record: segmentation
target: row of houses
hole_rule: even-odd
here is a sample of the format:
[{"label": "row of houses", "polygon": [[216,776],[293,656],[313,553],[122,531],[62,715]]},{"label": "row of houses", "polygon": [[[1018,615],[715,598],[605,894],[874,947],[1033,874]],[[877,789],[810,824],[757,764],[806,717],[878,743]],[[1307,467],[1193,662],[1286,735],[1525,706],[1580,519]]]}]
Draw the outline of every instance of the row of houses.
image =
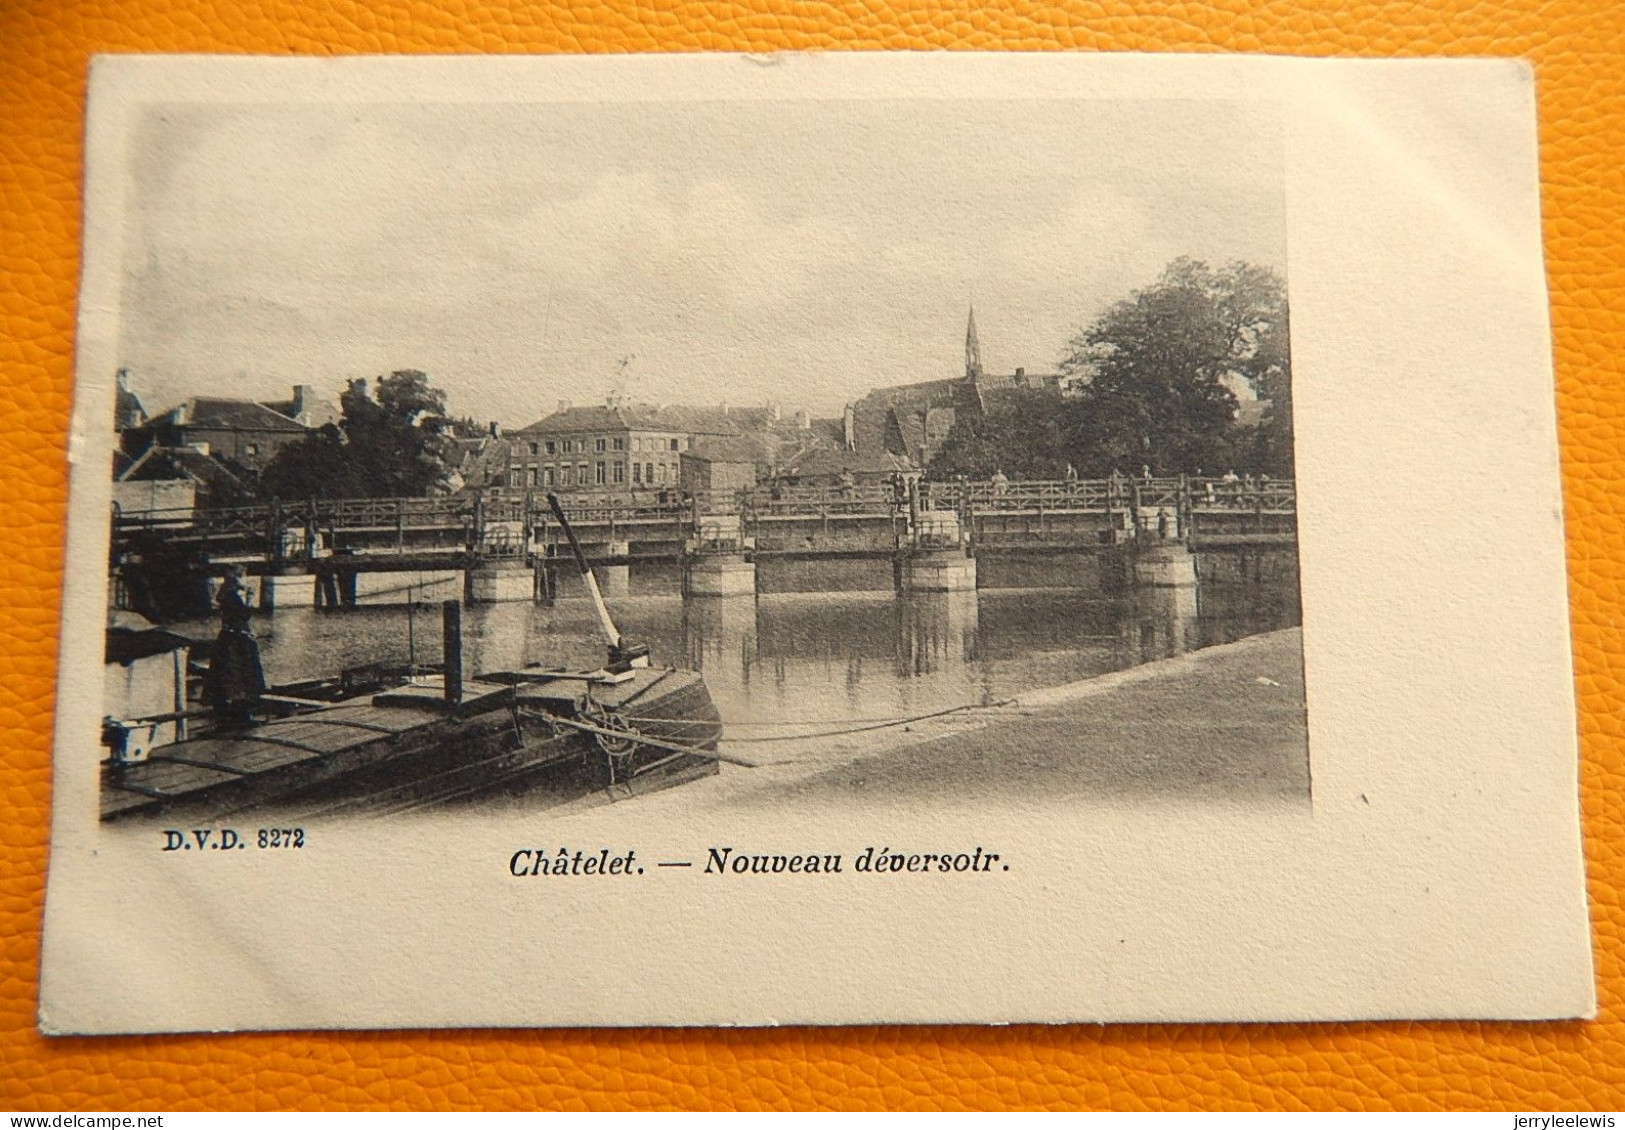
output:
[{"label": "row of houses", "polygon": [[[576,406],[562,400],[551,414],[507,433],[493,422],[485,434],[457,439],[457,461],[445,483],[447,491],[600,493],[619,496],[737,490],[770,481],[793,485],[878,482],[921,473],[941,449],[958,419],[987,412],[1007,397],[1065,397],[1072,390],[1058,374],[992,374],[984,371],[973,310],[967,322],[964,374],[953,378],[878,388],[846,407],[841,418],[817,419],[804,412],[784,413],[775,406],[702,407],[629,403],[615,394],[601,404]],[[336,404],[300,384],[284,402],[196,396],[150,419],[122,370],[119,377],[116,426],[121,440],[114,468],[117,501],[129,510],[226,503],[252,492],[252,480],[287,444],[340,419]]]},{"label": "row of houses", "polygon": [[844,443],[840,419],[815,419],[803,411],[786,418],[776,407],[712,408],[631,404],[610,396],[603,405],[579,406],[561,404],[555,412],[507,435],[506,482],[489,484],[511,490],[593,492],[623,495],[736,491],[770,481],[798,484],[881,478],[914,466],[880,451],[861,451]]},{"label": "row of houses", "polygon": [[228,397],[193,397],[151,417],[131,385],[128,370],[119,370],[116,379],[114,427],[117,437],[113,458],[114,504],[124,511],[185,511],[201,505],[230,505],[252,499],[254,478],[285,446],[340,418],[338,406],[306,385],[295,385],[288,400],[262,402]]},{"label": "row of houses", "polygon": [[490,489],[620,493],[733,490],[769,481],[798,485],[878,482],[921,473],[943,446],[958,419],[990,411],[1008,397],[1063,397],[1073,390],[1060,374],[990,373],[984,370],[973,309],[967,320],[964,373],[954,378],[878,388],[846,407],[841,418],[817,419],[798,412],[787,421],[775,407],[702,409],[677,406],[631,405],[612,395],[603,405],[575,406],[561,402],[555,412],[508,435],[504,458],[487,458],[483,465],[483,485]]}]

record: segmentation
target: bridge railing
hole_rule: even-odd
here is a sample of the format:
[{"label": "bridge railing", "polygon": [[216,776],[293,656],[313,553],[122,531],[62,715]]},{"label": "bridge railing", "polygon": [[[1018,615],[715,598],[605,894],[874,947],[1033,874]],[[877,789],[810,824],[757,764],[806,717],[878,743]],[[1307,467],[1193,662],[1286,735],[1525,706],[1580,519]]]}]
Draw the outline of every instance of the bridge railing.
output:
[{"label": "bridge railing", "polygon": [[1132,496],[1126,480],[1015,480],[1003,481],[972,481],[921,482],[922,506],[934,510],[963,510],[967,508],[979,512],[1042,510],[1051,511],[1082,510],[1103,511],[1127,507]]},{"label": "bridge railing", "polygon": [[[115,540],[145,531],[155,536],[266,545],[274,555],[284,540],[281,531],[312,530],[324,535],[336,532],[461,530],[474,539],[497,523],[551,540],[554,522],[543,496],[532,492],[518,495],[323,500],[242,507],[127,511],[113,510]],[[1130,479],[1122,476],[1103,480],[919,482],[918,509],[971,513],[1088,511],[1190,514],[1240,512],[1286,515],[1296,512],[1295,483],[1290,480],[1168,477]],[[691,526],[707,515],[740,514],[747,522],[802,517],[824,518],[906,514],[910,506],[908,491],[896,482],[820,487],[759,487],[738,491],[681,492],[677,490],[609,494],[582,492],[561,496],[561,504],[574,523],[612,527]]]},{"label": "bridge railing", "polygon": [[[673,491],[668,499],[633,499],[608,500],[579,496],[560,499],[561,507],[572,523],[586,525],[673,520],[688,514],[691,508]],[[550,509],[544,500],[530,514],[540,525],[557,524]]]},{"label": "bridge railing", "polygon": [[265,507],[164,509],[129,511],[114,507],[113,524],[115,532],[151,530],[174,531],[183,529],[194,536],[219,537],[238,535],[263,536],[267,531]]},{"label": "bridge railing", "polygon": [[292,524],[312,518],[321,526],[350,529],[388,529],[402,526],[442,528],[463,525],[474,517],[475,507],[471,499],[453,497],[433,498],[345,499],[322,501],[312,508],[293,505],[281,508],[282,515]]},{"label": "bridge railing", "polygon": [[1187,501],[1188,480],[1180,478],[1160,478],[1154,477],[1125,481],[1122,485],[1129,506],[1135,510],[1154,513],[1160,511],[1178,512]]},{"label": "bridge railing", "polygon": [[173,529],[179,527],[188,527],[196,524],[201,511],[198,507],[162,508],[139,510],[124,509],[114,503],[112,517],[114,529],[140,530]]},{"label": "bridge railing", "polygon": [[907,498],[889,484],[854,484],[846,487],[793,487],[759,488],[743,492],[740,499],[746,513],[759,517],[782,518],[854,515],[892,514],[907,507]]},{"label": "bridge railing", "polygon": [[1296,512],[1296,487],[1294,481],[1267,479],[1258,480],[1201,478],[1189,480],[1190,504],[1197,511],[1259,510],[1279,512]]}]

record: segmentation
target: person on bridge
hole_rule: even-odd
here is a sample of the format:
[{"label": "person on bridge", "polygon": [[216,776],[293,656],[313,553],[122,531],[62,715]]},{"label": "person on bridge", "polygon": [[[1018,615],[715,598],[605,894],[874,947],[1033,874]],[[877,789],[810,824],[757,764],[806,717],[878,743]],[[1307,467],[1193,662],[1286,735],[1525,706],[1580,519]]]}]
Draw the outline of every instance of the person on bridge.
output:
[{"label": "person on bridge", "polygon": [[1068,482],[1076,482],[1078,479],[1078,472],[1076,468],[1072,463],[1068,462],[1065,469],[1065,480]]},{"label": "person on bridge", "polygon": [[1004,495],[1007,491],[1009,483],[1009,479],[1000,468],[996,470],[991,479],[992,490],[995,495]]},{"label": "person on bridge", "polygon": [[242,566],[234,565],[228,570],[216,599],[222,618],[222,626],[214,646],[204,686],[204,700],[225,725],[240,726],[249,724],[265,684],[259,648],[250,628],[251,613]]}]

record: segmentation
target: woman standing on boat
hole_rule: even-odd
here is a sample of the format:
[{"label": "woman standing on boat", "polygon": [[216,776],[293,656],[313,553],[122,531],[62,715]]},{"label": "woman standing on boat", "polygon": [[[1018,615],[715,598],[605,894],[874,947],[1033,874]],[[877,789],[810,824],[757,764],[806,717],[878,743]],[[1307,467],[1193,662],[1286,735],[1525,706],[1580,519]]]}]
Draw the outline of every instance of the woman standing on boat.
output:
[{"label": "woman standing on boat", "polygon": [[251,610],[246,598],[247,590],[242,566],[229,567],[216,600],[222,616],[222,628],[216,640],[204,688],[204,700],[224,723],[231,725],[247,725],[251,720],[253,709],[265,687],[259,648],[250,628]]}]

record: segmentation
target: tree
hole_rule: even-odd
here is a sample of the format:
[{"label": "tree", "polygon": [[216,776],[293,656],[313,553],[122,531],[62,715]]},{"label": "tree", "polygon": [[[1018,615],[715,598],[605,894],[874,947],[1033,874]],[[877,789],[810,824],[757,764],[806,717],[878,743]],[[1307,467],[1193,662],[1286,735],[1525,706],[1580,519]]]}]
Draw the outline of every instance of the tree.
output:
[{"label": "tree", "polygon": [[449,432],[444,391],[433,388],[420,370],[400,370],[378,379],[375,399],[366,380],[351,380],[341,398],[341,420],[282,448],[260,476],[261,493],[285,499],[349,497],[405,497],[426,495],[443,486],[452,468],[454,445]]},{"label": "tree", "polygon": [[927,467],[930,477],[941,480],[961,475],[984,480],[1000,469],[1015,479],[1061,479],[1068,462],[1068,405],[1051,396],[1034,394],[998,402],[984,414],[959,413],[939,452]]},{"label": "tree", "polygon": [[[1161,474],[1263,472],[1280,477],[1292,476],[1292,414],[1287,305],[1284,284],[1272,270],[1240,263],[1218,270],[1188,258],[1171,263],[1156,283],[1115,304],[1073,339],[1059,369],[1082,392],[1061,398],[1039,392],[1000,395],[983,414],[961,412],[929,470],[932,477],[988,477],[997,468],[1016,478],[1059,478],[1069,464],[1085,477],[1103,478],[1115,471],[1137,475],[1143,466]],[[1246,388],[1268,405],[1259,427],[1239,425],[1236,388]]]},{"label": "tree", "polygon": [[[1182,257],[1168,266],[1158,282],[1111,306],[1093,325],[1073,339],[1060,366],[1063,374],[1084,381],[1083,394],[1068,414],[1072,432],[1068,445],[1078,466],[1098,475],[1116,466],[1132,472],[1146,465],[1165,475],[1236,466],[1290,475],[1291,418],[1288,310],[1284,284],[1272,270],[1237,262],[1217,271],[1198,261]],[[1242,382],[1261,398],[1273,401],[1266,422],[1269,440],[1246,434],[1235,425],[1238,402],[1231,385]]]},{"label": "tree", "polygon": [[1257,431],[1254,462],[1257,469],[1274,476],[1288,478],[1295,477],[1294,422],[1290,354],[1289,311],[1283,294],[1278,316],[1258,333],[1250,380],[1258,397],[1269,403],[1264,418]]},{"label": "tree", "polygon": [[465,416],[448,421],[447,428],[448,433],[456,438],[469,439],[479,439],[491,435],[494,424],[490,423],[481,423],[470,416]]}]

